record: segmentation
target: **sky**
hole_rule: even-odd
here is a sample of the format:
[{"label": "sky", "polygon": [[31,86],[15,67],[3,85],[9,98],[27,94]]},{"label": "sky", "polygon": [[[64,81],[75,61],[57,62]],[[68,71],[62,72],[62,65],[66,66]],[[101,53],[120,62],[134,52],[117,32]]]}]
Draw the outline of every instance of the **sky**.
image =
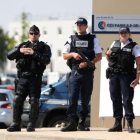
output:
[{"label": "sky", "polygon": [[20,15],[23,11],[27,13],[32,20],[45,20],[45,19],[53,17],[54,18],[61,17],[65,18],[68,17],[72,18],[73,17],[81,17],[91,16],[92,14],[92,0],[0,0],[0,26],[5,30],[9,29],[8,28],[8,23],[11,22],[16,21],[20,21]]}]

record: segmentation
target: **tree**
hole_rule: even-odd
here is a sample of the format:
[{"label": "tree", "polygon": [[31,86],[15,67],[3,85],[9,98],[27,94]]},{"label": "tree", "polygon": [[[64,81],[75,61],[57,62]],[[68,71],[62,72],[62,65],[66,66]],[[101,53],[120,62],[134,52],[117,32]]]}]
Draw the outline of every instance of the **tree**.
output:
[{"label": "tree", "polygon": [[[24,12],[22,12],[21,15],[21,24],[22,28],[21,26],[22,30],[22,34],[20,38],[20,41],[23,42],[27,40],[28,38],[28,34],[27,30],[29,26],[27,20],[27,14]],[[8,44],[7,49],[10,50],[14,48],[16,43],[15,39],[13,38],[15,37],[10,37],[12,38],[8,37],[8,32],[7,34],[7,38]]]},{"label": "tree", "polygon": [[23,12],[21,14],[21,18],[22,30],[22,34],[20,39],[22,43],[23,42],[26,41],[29,37],[28,38],[28,34],[27,30],[29,26],[28,22],[27,21],[27,16],[28,18],[27,13]]},{"label": "tree", "polygon": [[[14,38],[15,37],[10,37],[8,36],[8,32],[6,33],[5,34],[3,30],[0,26],[0,68],[4,70],[4,65],[7,59],[7,52],[15,47],[16,42]],[[22,34],[20,38],[20,41],[23,42],[28,39],[28,34],[27,29],[28,29],[27,14],[24,12],[22,12],[21,15],[21,20],[22,28],[21,26],[22,30]]]},{"label": "tree", "polygon": [[14,38],[15,37],[12,37],[10,38],[7,33],[7,43],[8,41],[7,49],[8,51],[13,49],[15,46],[16,42]]},{"label": "tree", "polygon": [[7,52],[15,47],[15,45],[16,41],[15,41],[14,37],[11,37],[11,39],[8,35],[8,31],[7,33],[4,33],[4,31],[0,26],[0,69],[4,69],[4,65],[7,59]]},{"label": "tree", "polygon": [[6,62],[7,50],[7,37],[2,28],[0,26],[0,68],[4,69],[2,68],[4,68],[4,63]]}]

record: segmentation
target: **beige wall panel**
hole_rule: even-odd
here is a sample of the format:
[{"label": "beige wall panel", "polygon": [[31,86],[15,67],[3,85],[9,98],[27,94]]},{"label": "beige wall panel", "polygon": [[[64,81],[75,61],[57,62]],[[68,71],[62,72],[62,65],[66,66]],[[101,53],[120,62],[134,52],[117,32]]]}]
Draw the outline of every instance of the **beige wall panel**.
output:
[{"label": "beige wall panel", "polygon": [[[102,15],[108,14],[111,15],[139,15],[140,13],[140,7],[139,9],[140,4],[140,0],[93,0],[92,7],[93,11],[92,14],[95,15],[101,14]],[[114,122],[114,119],[110,117],[106,118],[103,121],[100,117],[99,119],[99,111],[100,87],[100,63],[97,63],[96,66],[97,68],[94,75],[94,84],[93,91],[91,99],[91,126],[94,127],[109,127],[113,126]],[[114,40],[119,39],[119,35],[117,34],[96,34],[96,35],[100,42],[101,46],[104,50],[103,52],[103,56],[105,56],[105,52],[107,48],[108,47],[109,47]],[[138,34],[132,34],[132,39],[140,45],[140,35]],[[134,126],[135,128],[139,128],[140,126],[140,117],[136,117],[136,118],[134,121]],[[129,8],[130,6],[130,10]]]},{"label": "beige wall panel", "polygon": [[139,15],[140,13],[140,7],[139,9],[140,0],[91,0],[93,1],[92,4],[92,10],[94,14],[115,14],[126,15],[124,14],[133,15]]}]

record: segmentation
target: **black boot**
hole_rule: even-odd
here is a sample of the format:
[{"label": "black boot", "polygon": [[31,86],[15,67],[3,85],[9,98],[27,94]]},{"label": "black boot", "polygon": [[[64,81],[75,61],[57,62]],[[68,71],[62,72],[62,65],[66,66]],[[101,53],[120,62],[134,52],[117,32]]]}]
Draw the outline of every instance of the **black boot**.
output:
[{"label": "black boot", "polygon": [[109,132],[122,132],[122,124],[121,123],[122,119],[116,119],[115,122],[114,126],[107,131]]},{"label": "black boot", "polygon": [[35,131],[35,126],[37,125],[32,122],[29,122],[27,126],[27,132],[30,132]]},{"label": "black boot", "polygon": [[7,131],[12,132],[17,131],[21,131],[21,117],[23,110],[23,104],[22,99],[21,101],[19,96],[15,96],[15,99],[13,105],[13,122],[10,126],[10,127],[7,128]]},{"label": "black boot", "polygon": [[138,129],[137,133],[140,134],[140,129]]},{"label": "black boot", "polygon": [[60,131],[64,132],[71,131],[77,131],[77,124],[75,118],[71,117],[69,117],[69,121],[68,125],[60,130]]},{"label": "black boot", "polygon": [[35,131],[36,123],[38,112],[39,104],[39,100],[37,98],[33,97],[31,97],[31,103],[30,101],[31,107],[31,109],[29,117],[29,122],[27,126],[27,132]]},{"label": "black boot", "polygon": [[135,131],[133,128],[133,120],[126,120],[129,122],[127,123],[128,129],[129,134],[130,133],[134,133]]},{"label": "black boot", "polygon": [[20,131],[21,131],[20,122],[18,123],[14,122],[10,125],[11,126],[7,128],[7,131],[11,132]]},{"label": "black boot", "polygon": [[89,131],[91,130],[87,127],[85,127],[85,123],[86,117],[81,117],[79,118],[78,129],[80,131]]}]

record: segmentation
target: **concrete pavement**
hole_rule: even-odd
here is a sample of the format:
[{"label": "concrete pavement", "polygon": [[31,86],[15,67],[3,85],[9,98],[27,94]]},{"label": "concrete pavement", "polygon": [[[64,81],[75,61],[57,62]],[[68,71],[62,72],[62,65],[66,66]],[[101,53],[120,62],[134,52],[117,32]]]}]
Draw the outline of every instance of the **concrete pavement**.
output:
[{"label": "concrete pavement", "polygon": [[140,140],[140,134],[134,133],[128,133],[127,131],[119,132],[107,132],[107,129],[103,128],[91,128],[91,131],[81,132],[82,131],[70,132],[61,132],[59,128],[39,128],[41,129],[36,129],[36,131],[34,132],[26,132],[26,129],[22,129],[22,131],[20,132],[8,132],[4,129],[0,129],[0,140]]}]

